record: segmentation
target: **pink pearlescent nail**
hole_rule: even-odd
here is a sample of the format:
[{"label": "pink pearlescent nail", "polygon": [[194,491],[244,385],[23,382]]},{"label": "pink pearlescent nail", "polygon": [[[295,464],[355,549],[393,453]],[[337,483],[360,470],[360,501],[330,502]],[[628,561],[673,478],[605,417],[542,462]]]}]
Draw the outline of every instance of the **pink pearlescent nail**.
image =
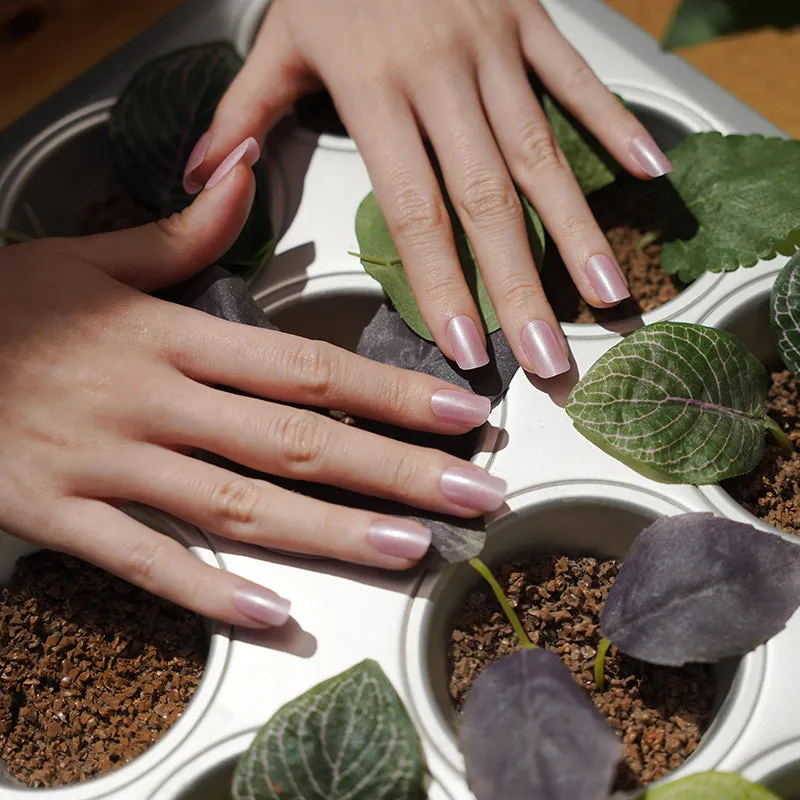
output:
[{"label": "pink pearlescent nail", "polygon": [[640,136],[633,139],[629,146],[630,152],[648,176],[655,178],[664,175],[672,171],[672,165],[667,157],[650,136]]},{"label": "pink pearlescent nail", "polygon": [[472,370],[488,364],[489,356],[481,338],[477,326],[468,316],[458,316],[451,319],[447,329],[447,336],[457,365],[463,370]]},{"label": "pink pearlescent nail", "polygon": [[410,520],[396,518],[392,519],[379,520],[371,524],[368,531],[368,540],[381,553],[394,557],[412,560],[419,560],[426,554],[430,546],[432,535],[431,531],[423,526]]},{"label": "pink pearlescent nail", "polygon": [[439,390],[431,396],[431,407],[434,415],[448,422],[472,427],[476,427],[486,422],[491,410],[491,402],[488,397],[468,393],[463,391],[449,390]]},{"label": "pink pearlescent nail", "polygon": [[248,585],[235,590],[233,597],[234,605],[238,611],[258,624],[278,627],[283,625],[289,620],[290,601],[265,588]]},{"label": "pink pearlescent nail", "polygon": [[183,179],[183,188],[189,194],[196,194],[203,188],[203,184],[194,178],[194,173],[202,164],[208,152],[211,142],[211,132],[206,132],[199,138],[190,155],[185,168]]},{"label": "pink pearlescent nail", "polygon": [[570,366],[559,339],[551,326],[541,319],[527,323],[523,329],[521,336],[522,349],[532,365],[535,373],[542,378],[550,378],[568,371]]},{"label": "pink pearlescent nail", "polygon": [[254,138],[249,137],[230,153],[223,161],[209,179],[205,185],[206,190],[213,188],[217,184],[241,161],[245,163],[250,168],[257,162],[260,155],[260,149],[258,144]]},{"label": "pink pearlescent nail", "polygon": [[494,511],[500,508],[504,502],[507,485],[505,481],[490,474],[482,469],[472,466],[449,468],[443,472],[440,483],[442,492],[447,499],[454,503],[463,507],[482,512]]},{"label": "pink pearlescent nail", "polygon": [[604,255],[595,255],[588,260],[586,270],[587,279],[594,290],[603,302],[610,303],[617,303],[631,295],[625,278],[619,267],[608,257]]}]

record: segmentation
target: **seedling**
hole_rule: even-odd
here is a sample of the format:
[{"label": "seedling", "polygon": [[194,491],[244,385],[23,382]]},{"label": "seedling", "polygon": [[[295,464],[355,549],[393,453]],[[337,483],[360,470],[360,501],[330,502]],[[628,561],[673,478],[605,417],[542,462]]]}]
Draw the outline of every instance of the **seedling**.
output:
[{"label": "seedling", "polygon": [[[780,446],[791,451],[792,446],[784,430],[766,414],[767,374],[764,367],[734,334],[694,324],[666,322],[640,328],[601,357],[572,390],[565,409],[578,430],[592,442],[641,473],[663,482],[698,484],[713,483],[751,471],[763,457],[765,432],[769,432]],[[800,366],[800,252],[792,257],[773,283],[770,305],[772,331],[780,357],[795,374]]]},{"label": "seedling", "polygon": [[[656,664],[678,666],[693,662],[711,663],[746,654],[779,632],[800,604],[800,547],[747,525],[704,514],[687,514],[659,520],[639,534],[608,594],[600,620],[605,644],[598,649],[598,677],[602,674],[604,651],[612,644],[630,656]],[[475,681],[466,701],[458,731],[470,786],[478,800],[607,800],[623,746],[557,655],[534,647],[489,569],[475,557],[469,562],[486,578],[517,633],[522,649],[488,666]],[[337,798],[424,798],[427,771],[416,731],[399,699],[375,662],[363,662],[284,706],[267,724],[238,763],[233,784],[234,800],[299,800],[304,797]],[[705,773],[644,792],[644,798],[713,800],[731,796],[734,788],[745,800],[766,800],[774,795],[734,774]]]}]

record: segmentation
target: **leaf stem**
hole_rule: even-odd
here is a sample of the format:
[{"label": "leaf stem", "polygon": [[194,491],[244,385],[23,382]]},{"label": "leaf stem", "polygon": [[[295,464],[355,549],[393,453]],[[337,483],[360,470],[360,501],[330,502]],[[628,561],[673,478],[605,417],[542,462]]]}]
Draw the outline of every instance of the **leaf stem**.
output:
[{"label": "leaf stem", "polygon": [[780,447],[786,451],[791,453],[794,449],[792,442],[780,426],[772,418],[765,414],[765,422],[766,428]]},{"label": "leaf stem", "polygon": [[500,604],[502,609],[510,623],[521,644],[524,649],[536,649],[536,647],[530,640],[521,623],[518,616],[512,607],[503,590],[486,564],[477,557],[469,560],[469,564],[484,578],[491,588]]},{"label": "leaf stem", "polygon": [[23,208],[36,238],[43,239],[41,238],[46,238],[46,233],[42,224],[38,216],[35,212],[32,206],[28,203],[24,203]]},{"label": "leaf stem", "polygon": [[603,691],[604,687],[605,679],[604,675],[605,671],[605,658],[611,643],[608,638],[603,637],[598,645],[594,669],[594,675],[596,687],[598,691]]},{"label": "leaf stem", "polygon": [[4,239],[8,242],[18,243],[22,243],[34,240],[36,237],[26,233],[12,229],[0,228],[0,239]]},{"label": "leaf stem", "polygon": [[348,251],[348,255],[359,258],[361,260],[368,263],[381,266],[395,266],[402,263],[400,259],[390,259],[392,260],[379,259],[353,251]]}]

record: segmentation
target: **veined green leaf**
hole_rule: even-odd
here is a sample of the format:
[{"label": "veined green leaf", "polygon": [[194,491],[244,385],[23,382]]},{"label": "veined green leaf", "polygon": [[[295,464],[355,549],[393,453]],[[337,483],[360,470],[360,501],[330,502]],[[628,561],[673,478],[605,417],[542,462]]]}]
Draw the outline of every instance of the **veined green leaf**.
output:
[{"label": "veined green leaf", "polygon": [[[404,267],[374,193],[370,192],[361,203],[356,216],[356,232],[359,245],[359,256],[366,272],[379,282],[406,324],[419,336],[433,342],[433,337],[423,320],[406,275]],[[454,233],[458,255],[465,279],[476,304],[486,332],[491,333],[499,329],[500,325],[479,270],[476,260],[459,220],[451,208],[450,219]],[[544,243],[544,232],[538,216],[528,201],[521,196],[531,250],[536,265],[541,265]]]},{"label": "veined green leaf", "polygon": [[419,738],[402,702],[377,662],[367,660],[316,686],[280,709],[258,734],[250,747],[237,763],[232,786],[234,800],[421,800],[426,796],[427,769]]},{"label": "veined green leaf", "polygon": [[640,328],[602,356],[572,390],[565,408],[579,431],[598,446],[636,470],[656,480],[671,483],[708,484],[749,471],[759,462],[765,446],[767,376],[764,368],[735,335],[689,323],[665,322]]},{"label": "veined green leaf", "polygon": [[[185,48],[150,61],[137,71],[113,107],[108,124],[112,155],[117,174],[138,203],[163,218],[180,210],[192,203],[192,197],[183,190],[183,173],[190,154],[200,136],[208,130],[219,102],[244,62],[228,42],[215,42]],[[254,266],[271,254],[274,240],[268,205],[268,192],[263,164],[255,167],[256,193],[252,209],[240,236],[220,263],[232,269],[240,270]]]},{"label": "veined green leaf", "polygon": [[704,772],[690,776],[654,789],[649,789],[641,796],[641,800],[781,800],[777,796],[763,786],[751,783],[736,773],[712,772]]},{"label": "veined green leaf", "polygon": [[[657,197],[664,207],[662,266],[668,274],[676,274],[687,284],[706,272],[732,271],[740,267],[752,266],[760,260],[774,256],[794,231],[800,229],[800,141],[757,135],[724,135],[714,132],[691,135],[668,153],[674,169]],[[674,191],[670,197],[669,185]]]},{"label": "veined green leaf", "polygon": [[780,356],[787,368],[796,376],[800,376],[800,252],[798,252],[789,261],[775,279],[770,295],[770,319],[773,336]]}]

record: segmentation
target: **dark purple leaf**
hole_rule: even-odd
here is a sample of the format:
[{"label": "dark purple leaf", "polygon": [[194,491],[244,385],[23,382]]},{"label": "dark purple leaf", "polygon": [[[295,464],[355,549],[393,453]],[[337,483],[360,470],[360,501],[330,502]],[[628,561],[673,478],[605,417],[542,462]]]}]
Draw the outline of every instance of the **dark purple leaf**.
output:
[{"label": "dark purple leaf", "polygon": [[662,518],[643,531],[626,557],[607,598],[600,621],[604,635],[621,650],[631,656],[657,665],[678,666],[692,662],[710,663],[749,652],[779,632],[800,604],[800,546],[750,526],[701,512]]},{"label": "dark purple leaf", "polygon": [[487,337],[487,349],[491,359],[487,366],[476,370],[463,371],[445,357],[436,345],[420,337],[404,322],[399,313],[384,303],[364,331],[356,349],[359,354],[376,361],[428,374],[490,398],[494,403],[504,395],[519,367],[518,363],[502,331],[498,330]]},{"label": "dark purple leaf", "polygon": [[622,750],[621,742],[557,655],[540,649],[520,651],[487,666],[475,681],[466,701],[459,730],[462,751],[465,757],[470,787],[479,800],[603,800],[608,796]]}]

